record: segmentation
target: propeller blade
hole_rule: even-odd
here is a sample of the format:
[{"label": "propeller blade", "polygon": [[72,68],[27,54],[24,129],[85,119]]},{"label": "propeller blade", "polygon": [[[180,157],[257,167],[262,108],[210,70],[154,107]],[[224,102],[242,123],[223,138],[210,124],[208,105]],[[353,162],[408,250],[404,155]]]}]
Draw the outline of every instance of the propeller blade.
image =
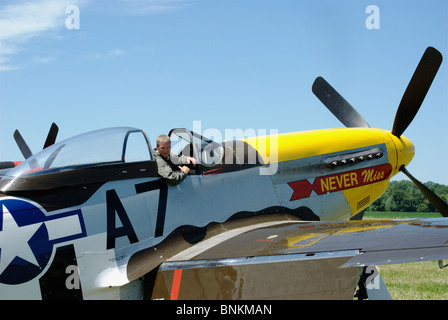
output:
[{"label": "propeller blade", "polygon": [[[25,159],[27,159],[34,155],[33,154],[31,150],[18,130],[15,130],[14,135],[13,135],[16,142]],[[44,149],[54,144],[56,140],[59,129],[57,125],[54,123],[52,123],[48,134],[45,142],[43,148]]]},{"label": "propeller blade", "polygon": [[0,163],[0,170],[5,169],[9,169],[13,168],[18,164],[21,162],[7,161],[3,161],[1,162]]},{"label": "propeller blade", "polygon": [[446,203],[432,191],[414,177],[410,174],[404,166],[403,165],[400,169],[408,178],[414,182],[414,183],[418,188],[425,196],[436,209],[437,210],[441,213],[443,217],[448,217],[448,204]]},{"label": "propeller blade", "polygon": [[26,159],[30,158],[33,154],[27,144],[18,130],[15,130],[14,134],[13,135],[16,142],[19,148],[25,159]]},{"label": "propeller blade", "polygon": [[43,149],[44,149],[54,144],[56,140],[59,129],[57,125],[54,123],[52,123],[51,127],[47,136]]},{"label": "propeller blade", "polygon": [[317,77],[314,82],[312,87],[312,91],[321,102],[347,127],[360,127],[369,128],[369,126],[365,119],[357,112],[355,108],[340,95],[325,79],[321,77]]},{"label": "propeller blade", "polygon": [[433,47],[428,47],[422,57],[413,75],[403,96],[395,116],[392,132],[395,136],[400,137],[414,118],[418,111],[435,77],[443,59],[441,53]]}]

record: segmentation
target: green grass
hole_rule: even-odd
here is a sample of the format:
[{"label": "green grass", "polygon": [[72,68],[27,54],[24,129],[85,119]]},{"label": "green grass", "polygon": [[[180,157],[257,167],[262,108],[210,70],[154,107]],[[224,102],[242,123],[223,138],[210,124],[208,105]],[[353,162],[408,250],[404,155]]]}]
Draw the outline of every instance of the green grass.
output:
[{"label": "green grass", "polygon": [[[444,269],[440,269],[437,261],[430,261],[428,262],[421,262],[378,266],[379,271],[393,299],[400,300],[448,300],[448,266]],[[400,212],[366,212],[363,219],[395,219],[418,218],[428,218],[441,217],[440,213]],[[444,260],[444,265],[448,262]]]},{"label": "green grass", "polygon": [[448,300],[448,267],[444,269],[439,268],[437,261],[429,261],[427,262],[421,262],[378,266],[378,269],[391,295],[394,300]]},{"label": "green grass", "polygon": [[438,218],[442,217],[440,213],[436,212],[379,212],[369,211],[371,212],[366,212],[364,215],[363,220],[374,219],[399,219],[420,218]]}]

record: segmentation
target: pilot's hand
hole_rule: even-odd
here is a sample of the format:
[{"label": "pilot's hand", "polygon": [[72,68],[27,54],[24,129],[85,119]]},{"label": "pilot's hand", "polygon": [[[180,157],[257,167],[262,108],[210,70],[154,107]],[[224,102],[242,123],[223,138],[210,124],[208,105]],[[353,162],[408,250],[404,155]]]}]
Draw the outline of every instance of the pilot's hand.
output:
[{"label": "pilot's hand", "polygon": [[179,166],[179,169],[187,174],[190,172],[190,168],[186,166]]},{"label": "pilot's hand", "polygon": [[188,157],[187,160],[188,163],[191,164],[196,165],[197,163],[196,159],[192,157]]}]

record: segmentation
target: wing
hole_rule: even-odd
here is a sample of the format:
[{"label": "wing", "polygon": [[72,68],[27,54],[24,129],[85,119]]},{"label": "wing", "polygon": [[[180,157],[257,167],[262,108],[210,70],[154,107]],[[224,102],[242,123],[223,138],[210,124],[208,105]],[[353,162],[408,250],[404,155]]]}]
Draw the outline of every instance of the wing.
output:
[{"label": "wing", "polygon": [[174,261],[218,259],[240,257],[249,257],[302,254],[310,256],[314,253],[351,251],[357,254],[344,267],[362,266],[444,259],[448,259],[448,220],[444,218],[437,219],[411,220],[328,222],[287,222],[259,228],[235,235],[236,230],[228,233],[229,238],[224,241],[218,243],[216,239],[222,239],[227,237],[223,233],[218,237],[200,243],[180,253],[169,260]]},{"label": "wing", "polygon": [[[157,275],[152,298],[166,299],[176,297],[184,299],[222,299],[325,298],[344,298],[351,299],[357,283],[358,269],[352,267],[432,260],[448,259],[448,219],[351,221],[345,222],[308,222],[298,221],[288,217],[273,219],[264,216],[264,220],[239,222],[232,222],[232,225],[217,225],[208,228],[207,235],[203,240],[193,245],[183,245],[178,240],[156,251],[166,259],[157,270]],[[128,272],[138,265],[143,265],[150,260],[148,253],[131,260],[128,268]],[[171,250],[171,257],[163,256]]]}]

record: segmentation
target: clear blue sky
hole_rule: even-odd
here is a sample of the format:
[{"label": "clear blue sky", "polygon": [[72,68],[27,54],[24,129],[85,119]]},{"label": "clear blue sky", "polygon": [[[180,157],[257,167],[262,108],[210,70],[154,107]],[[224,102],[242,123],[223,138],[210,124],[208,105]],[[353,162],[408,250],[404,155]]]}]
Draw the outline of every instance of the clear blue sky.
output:
[{"label": "clear blue sky", "polygon": [[[448,184],[448,1],[444,0],[311,0],[48,0],[1,0],[0,5],[0,161],[23,159],[12,137],[14,130],[19,129],[33,151],[41,149],[51,123],[56,122],[60,128],[58,140],[83,132],[106,127],[126,125],[144,129],[154,145],[156,136],[175,127],[193,128],[193,120],[201,121],[202,131],[212,128],[220,130],[224,136],[225,129],[274,129],[285,132],[338,127],[343,127],[311,92],[311,85],[317,76],[323,76],[363,115],[371,126],[391,130],[396,110],[406,87],[426,47],[433,46],[443,53],[445,59],[421,109],[405,134],[416,145],[416,156],[408,168],[420,180]],[[80,29],[67,29],[66,20],[71,15],[65,11],[70,4],[79,7]],[[365,9],[370,5],[376,5],[379,10],[379,29],[368,29],[365,24],[370,15]],[[397,179],[407,179],[403,174]]]}]

